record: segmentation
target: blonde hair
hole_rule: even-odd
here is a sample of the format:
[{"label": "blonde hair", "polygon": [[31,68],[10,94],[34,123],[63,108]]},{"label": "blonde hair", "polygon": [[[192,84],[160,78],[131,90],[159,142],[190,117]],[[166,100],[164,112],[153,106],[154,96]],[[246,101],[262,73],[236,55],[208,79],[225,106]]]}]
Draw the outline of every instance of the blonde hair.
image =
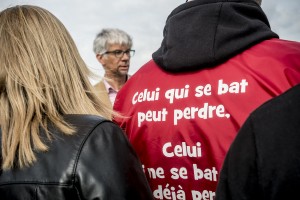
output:
[{"label": "blonde hair", "polygon": [[70,35],[62,23],[53,15],[48,11],[40,7],[27,5],[22,5],[9,8],[0,12],[0,97],[0,125],[2,137],[2,169],[9,169],[17,165],[22,168],[31,164],[36,161],[34,150],[43,151],[47,151],[48,147],[42,140],[39,134],[39,128],[45,129],[48,139],[52,139],[51,134],[47,128],[47,123],[52,123],[65,134],[71,135],[75,132],[75,128],[64,120],[63,115],[68,114],[90,114],[102,116],[106,118],[111,118],[113,112],[105,107],[94,93],[93,88],[89,80],[90,71],[80,56],[76,46]]}]

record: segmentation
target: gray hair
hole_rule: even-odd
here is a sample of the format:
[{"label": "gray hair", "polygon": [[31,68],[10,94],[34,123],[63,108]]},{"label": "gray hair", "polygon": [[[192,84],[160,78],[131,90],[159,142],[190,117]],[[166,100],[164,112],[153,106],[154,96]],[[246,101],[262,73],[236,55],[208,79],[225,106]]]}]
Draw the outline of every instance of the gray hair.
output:
[{"label": "gray hair", "polygon": [[129,35],[125,32],[119,29],[101,29],[103,30],[99,33],[97,35],[94,41],[93,46],[93,50],[95,53],[96,54],[103,54],[107,49],[108,45],[115,44],[125,45],[129,47],[130,49],[132,46],[132,39],[130,35]]}]

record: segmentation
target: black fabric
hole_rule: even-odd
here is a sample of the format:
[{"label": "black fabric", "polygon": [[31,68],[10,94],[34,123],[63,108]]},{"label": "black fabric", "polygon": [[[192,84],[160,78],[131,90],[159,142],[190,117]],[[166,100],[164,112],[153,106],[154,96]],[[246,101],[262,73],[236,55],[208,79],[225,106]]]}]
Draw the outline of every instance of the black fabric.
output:
[{"label": "black fabric", "polygon": [[197,0],[185,3],[173,10],[167,19],[163,34],[164,36],[161,46],[152,56],[154,61],[164,70],[172,72],[182,72],[196,70],[214,66],[219,64],[248,48],[264,40],[272,38],[278,38],[278,35],[271,31],[269,23],[266,16],[259,5],[252,0],[237,0],[233,1],[227,0]]},{"label": "black fabric", "polygon": [[298,190],[300,185],[300,120],[299,116],[300,110],[300,85],[297,85],[283,94],[264,104],[252,113],[240,130],[227,155],[221,173],[216,194],[216,200],[258,200],[262,199],[266,200],[300,199],[300,194]]},{"label": "black fabric", "polygon": [[70,136],[63,134],[54,127],[49,126],[50,131],[54,137],[53,141],[49,143],[49,151],[45,152],[37,152],[37,161],[31,166],[20,169],[16,168],[12,170],[0,171],[0,200],[31,200],[35,199],[44,200],[65,200],[70,199],[75,200],[84,199],[89,200],[112,199],[116,200],[135,199],[152,199],[152,193],[148,184],[140,163],[135,153],[121,129],[115,124],[109,121],[96,116],[86,115],[66,115],[66,121],[76,127],[77,131],[74,135]]}]

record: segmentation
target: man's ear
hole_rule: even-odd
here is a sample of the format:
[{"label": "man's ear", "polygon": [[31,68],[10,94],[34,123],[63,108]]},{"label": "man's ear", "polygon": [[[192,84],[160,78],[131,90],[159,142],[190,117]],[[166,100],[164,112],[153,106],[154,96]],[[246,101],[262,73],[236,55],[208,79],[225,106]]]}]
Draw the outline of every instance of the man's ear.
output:
[{"label": "man's ear", "polygon": [[104,62],[104,55],[102,54],[97,54],[96,57],[99,63],[101,63],[103,66]]}]

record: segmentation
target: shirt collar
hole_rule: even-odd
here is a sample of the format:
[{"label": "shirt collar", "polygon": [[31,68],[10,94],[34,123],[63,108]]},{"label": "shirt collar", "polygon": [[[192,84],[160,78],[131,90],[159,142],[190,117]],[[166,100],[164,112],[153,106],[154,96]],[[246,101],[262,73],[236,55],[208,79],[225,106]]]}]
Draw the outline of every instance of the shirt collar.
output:
[{"label": "shirt collar", "polygon": [[[104,77],[103,80],[107,93],[114,92],[119,92],[113,88],[107,81]],[[127,75],[126,81],[127,83],[127,81],[131,76],[132,75]]]}]

